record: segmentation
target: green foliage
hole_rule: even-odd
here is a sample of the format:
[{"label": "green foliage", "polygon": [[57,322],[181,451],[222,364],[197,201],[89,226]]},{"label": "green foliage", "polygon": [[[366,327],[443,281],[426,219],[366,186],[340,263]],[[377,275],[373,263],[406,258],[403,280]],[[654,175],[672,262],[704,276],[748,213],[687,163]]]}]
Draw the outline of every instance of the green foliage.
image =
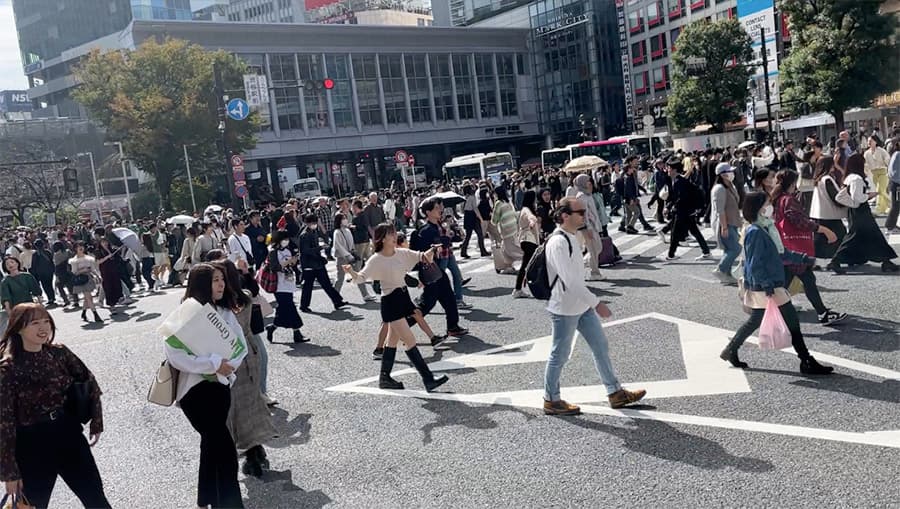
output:
[{"label": "green foliage", "polygon": [[132,196],[132,208],[135,219],[151,217],[155,217],[159,214],[160,208],[160,197],[158,191],[152,188],[142,190]]},{"label": "green foliage", "polygon": [[[747,81],[753,72],[749,64],[753,56],[750,37],[735,18],[716,22],[698,21],[687,26],[677,39],[677,49],[672,58],[673,70],[672,74],[673,90],[668,99],[667,114],[679,129],[690,128],[698,124],[708,123],[713,125],[717,131],[723,131],[726,123],[738,121],[744,110],[748,93],[746,89]],[[707,64],[692,76],[687,75],[688,61],[702,58]],[[737,65],[731,65],[733,58]]]},{"label": "green foliage", "polygon": [[[69,225],[80,223],[79,211],[77,207],[70,205],[66,205],[56,211],[56,224]],[[36,225],[46,225],[47,213],[43,210],[33,210],[30,215],[30,220],[27,224]]]},{"label": "green foliage", "polygon": [[[171,190],[171,200],[173,212],[190,214],[194,212],[191,199],[190,190],[186,178],[179,178],[173,182]],[[209,185],[202,182],[198,179],[194,177],[193,182],[194,196],[198,208],[201,213],[211,201],[212,195],[212,191]]]},{"label": "green foliage", "polygon": [[880,14],[881,0],[781,0],[778,7],[789,16],[792,39],[792,50],[781,66],[781,101],[796,112],[805,105],[814,111],[827,111],[835,117],[839,129],[843,129],[843,112],[849,108],[867,106],[879,95],[897,89],[900,70],[900,49],[896,36],[898,25],[897,16]]},{"label": "green foliage", "polygon": [[[224,171],[224,156],[218,124],[213,76],[214,63],[220,70],[226,92],[243,89],[242,75],[247,71],[244,63],[225,51],[212,52],[182,40],[168,38],[160,43],[150,39],[133,52],[92,52],[74,72],[81,83],[73,96],[87,109],[92,118],[108,129],[110,138],[122,141],[126,155],[154,177],[158,191],[166,208],[171,208],[171,193],[173,182],[184,173],[183,144],[191,145],[190,154],[193,175]],[[258,114],[253,113],[249,119],[241,122],[226,120],[227,145],[234,152],[243,152],[255,146],[254,134],[258,124]]]}]

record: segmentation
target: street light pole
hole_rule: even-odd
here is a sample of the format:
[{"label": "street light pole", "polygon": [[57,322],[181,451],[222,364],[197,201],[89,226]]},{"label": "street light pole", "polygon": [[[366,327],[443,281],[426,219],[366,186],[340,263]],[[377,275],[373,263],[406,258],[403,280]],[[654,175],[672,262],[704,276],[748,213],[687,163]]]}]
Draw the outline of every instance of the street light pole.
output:
[{"label": "street light pole", "polygon": [[[122,172],[127,205],[129,214],[129,219],[134,222],[134,217],[132,208],[126,165],[122,143],[120,142],[113,142],[110,144],[118,146],[118,148]],[[110,145],[109,143],[104,145]]]},{"label": "street light pole", "polygon": [[765,97],[767,117],[767,129],[768,135],[771,139],[772,133],[772,121],[771,104],[768,69],[768,56],[765,38],[765,27],[760,25],[761,51],[765,90]]},{"label": "street light pole", "polygon": [[83,153],[78,153],[77,156],[81,157],[85,156],[89,157],[90,164],[94,186],[97,211],[98,215],[98,222],[102,225],[103,223],[102,210],[100,202],[100,193],[94,161],[93,154],[92,152],[85,152]]},{"label": "street light pole", "polygon": [[189,158],[186,144],[184,144],[183,147],[186,170],[190,193],[191,197],[192,207],[192,212],[197,212],[197,206],[196,206],[194,190],[192,180]]}]

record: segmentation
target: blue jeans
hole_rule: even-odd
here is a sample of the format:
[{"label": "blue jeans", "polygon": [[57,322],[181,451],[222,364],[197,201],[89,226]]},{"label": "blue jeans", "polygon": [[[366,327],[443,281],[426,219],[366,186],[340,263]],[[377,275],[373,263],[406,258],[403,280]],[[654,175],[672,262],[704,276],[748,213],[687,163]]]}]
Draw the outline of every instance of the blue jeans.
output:
[{"label": "blue jeans", "polygon": [[595,366],[606,389],[608,395],[621,389],[610,360],[608,350],[608,343],[599,317],[592,307],[582,314],[570,316],[551,314],[553,330],[553,342],[545,373],[545,401],[556,401],[560,399],[560,392],[559,381],[562,369],[570,354],[576,330],[582,335],[587,342],[593,354]]},{"label": "blue jeans", "polygon": [[455,257],[451,253],[451,256],[447,258],[438,260],[438,265],[442,270],[446,270],[449,268],[453,282],[454,292],[456,300],[461,301],[463,300],[462,287],[462,276]]},{"label": "blue jeans", "polygon": [[731,274],[733,264],[741,251],[741,247],[739,243],[739,235],[737,227],[728,225],[728,238],[723,238],[720,232],[717,232],[717,240],[719,244],[723,248],[724,254],[718,265],[717,271],[727,274]]}]

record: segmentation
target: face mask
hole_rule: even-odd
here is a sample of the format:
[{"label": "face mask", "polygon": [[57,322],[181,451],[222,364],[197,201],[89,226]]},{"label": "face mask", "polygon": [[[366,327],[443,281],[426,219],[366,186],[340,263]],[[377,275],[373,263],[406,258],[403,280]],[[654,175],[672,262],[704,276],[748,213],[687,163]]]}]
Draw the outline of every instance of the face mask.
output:
[{"label": "face mask", "polygon": [[349,225],[349,221],[345,219],[343,221],[342,219],[341,226],[343,227],[347,227]]},{"label": "face mask", "polygon": [[721,174],[721,177],[725,180],[729,181],[730,182],[734,180],[734,174],[729,172],[727,173],[725,173]]},{"label": "face mask", "polygon": [[289,244],[289,240],[283,240],[281,241],[280,242],[280,246],[284,248],[288,246]]},{"label": "face mask", "polygon": [[764,217],[771,218],[774,211],[774,208],[772,204],[768,204],[762,209],[761,213]]}]

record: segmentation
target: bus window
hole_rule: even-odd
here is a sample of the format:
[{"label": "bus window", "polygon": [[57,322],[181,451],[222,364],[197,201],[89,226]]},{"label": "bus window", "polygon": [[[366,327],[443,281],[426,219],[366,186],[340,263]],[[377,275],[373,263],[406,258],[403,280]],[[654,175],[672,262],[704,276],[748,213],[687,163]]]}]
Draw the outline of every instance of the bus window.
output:
[{"label": "bus window", "polygon": [[594,145],[585,147],[577,146],[571,148],[573,158],[589,155],[597,156],[611,163],[617,161],[621,161],[626,155],[627,143],[614,143],[612,144]]},{"label": "bus window", "polygon": [[481,164],[476,162],[476,163],[462,165],[446,168],[445,169],[448,179],[453,180],[458,180],[474,178],[475,179],[482,179],[481,168]]},{"label": "bus window", "polygon": [[554,149],[552,150],[546,150],[542,152],[542,164],[544,169],[547,169],[551,167],[561,168],[571,159],[572,155],[570,149]]},{"label": "bus window", "polygon": [[496,173],[502,173],[513,169],[513,161],[511,155],[507,154],[485,157],[482,161],[486,175],[490,175]]}]

